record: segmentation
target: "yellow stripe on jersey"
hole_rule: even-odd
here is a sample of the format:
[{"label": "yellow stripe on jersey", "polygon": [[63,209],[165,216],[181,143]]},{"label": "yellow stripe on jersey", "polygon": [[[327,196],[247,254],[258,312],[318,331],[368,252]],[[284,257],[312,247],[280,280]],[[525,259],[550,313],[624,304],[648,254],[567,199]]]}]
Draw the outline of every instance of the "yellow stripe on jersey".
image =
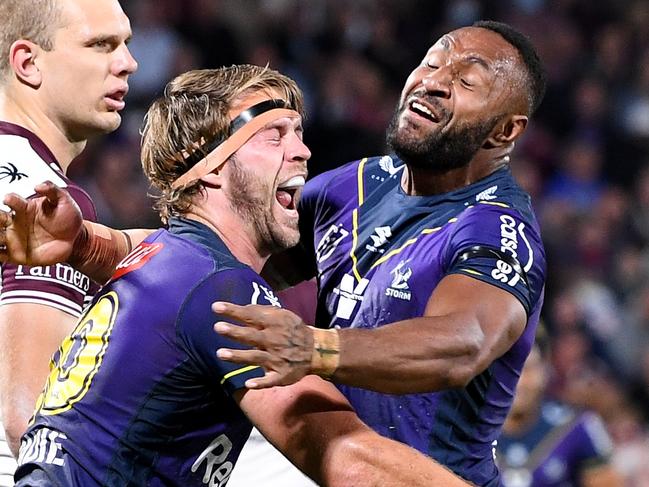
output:
[{"label": "yellow stripe on jersey", "polygon": [[510,208],[510,206],[504,203],[496,202],[485,201],[481,201],[477,204],[485,204],[503,207],[506,208]]},{"label": "yellow stripe on jersey", "polygon": [[472,269],[462,268],[461,271],[464,272],[475,275],[480,276],[485,275],[481,273]]},{"label": "yellow stripe on jersey", "polygon": [[352,271],[357,280],[360,282],[361,278],[360,274],[357,268],[357,259],[355,255],[355,250],[357,245],[358,239],[358,207],[352,211],[352,245],[350,251],[350,257],[352,261]]},{"label": "yellow stripe on jersey", "polygon": [[226,380],[237,375],[244,373],[257,368],[260,368],[260,366],[247,366],[242,368],[241,368],[230,372],[225,375],[220,382],[220,386],[224,384]]},{"label": "yellow stripe on jersey", "polygon": [[[355,251],[358,240],[358,208],[355,208],[352,213],[352,245],[350,251],[350,257],[352,261],[352,273],[360,283],[361,277],[357,269],[357,259],[355,255]],[[358,207],[360,207],[364,202],[364,191],[363,174],[365,163],[367,162],[367,158],[363,158],[360,162],[358,167],[357,174]]]},{"label": "yellow stripe on jersey", "polygon": [[357,174],[358,196],[358,206],[360,207],[364,202],[364,191],[363,174],[365,163],[367,162],[367,158],[363,158],[360,162],[358,167]]},{"label": "yellow stripe on jersey", "polygon": [[[418,240],[419,236],[408,240],[400,247],[392,250],[377,260],[370,268],[371,270],[386,261],[393,256],[401,252],[405,248],[413,244]],[[426,235],[434,233],[438,231],[443,228],[441,225],[440,227],[428,228],[422,230],[420,235]],[[455,217],[450,219],[447,223],[454,223],[458,220]]]}]

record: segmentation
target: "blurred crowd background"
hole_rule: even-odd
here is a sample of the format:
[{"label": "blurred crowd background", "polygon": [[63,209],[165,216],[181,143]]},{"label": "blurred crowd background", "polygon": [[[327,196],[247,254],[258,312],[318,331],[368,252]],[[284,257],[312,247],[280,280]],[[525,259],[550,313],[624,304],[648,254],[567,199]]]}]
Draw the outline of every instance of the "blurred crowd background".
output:
[{"label": "blurred crowd background", "polygon": [[134,36],[130,46],[140,68],[132,78],[121,130],[90,144],[69,174],[90,192],[98,207],[100,222],[119,227],[159,227],[139,164],[139,129],[147,106],[173,76],[189,69],[242,63],[267,64],[294,78],[305,92],[308,112],[305,139],[313,151],[310,167],[311,176],[348,161],[385,152],[384,133],[405,80],[435,39],[449,30],[483,18],[509,22],[533,39],[548,71],[549,83],[545,100],[511,159],[514,173],[533,198],[543,233],[549,267],[543,320],[552,342],[552,377],[549,389],[550,396],[597,412],[604,418],[615,445],[613,461],[632,485],[649,485],[649,31],[649,3],[645,0],[223,0],[123,0],[123,6],[131,18]]}]

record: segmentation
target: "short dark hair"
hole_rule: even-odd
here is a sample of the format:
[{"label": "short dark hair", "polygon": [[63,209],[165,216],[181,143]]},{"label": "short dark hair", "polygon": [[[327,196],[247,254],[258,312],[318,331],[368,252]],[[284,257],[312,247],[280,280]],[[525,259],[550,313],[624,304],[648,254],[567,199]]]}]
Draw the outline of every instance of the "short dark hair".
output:
[{"label": "short dark hair", "polygon": [[528,107],[530,116],[537,109],[541,102],[545,93],[546,87],[546,74],[537,52],[533,44],[529,38],[509,25],[504,23],[491,20],[482,20],[473,22],[472,27],[484,28],[490,30],[499,34],[518,51],[521,56],[526,68],[528,80]]}]

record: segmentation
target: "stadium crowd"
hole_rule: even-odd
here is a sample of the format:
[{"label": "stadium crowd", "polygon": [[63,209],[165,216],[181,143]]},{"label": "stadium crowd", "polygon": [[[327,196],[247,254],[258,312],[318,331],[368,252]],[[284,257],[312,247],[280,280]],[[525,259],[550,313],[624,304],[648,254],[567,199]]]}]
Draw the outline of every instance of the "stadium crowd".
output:
[{"label": "stadium crowd", "polygon": [[548,72],[548,92],[535,120],[512,156],[512,167],[520,183],[531,195],[541,223],[549,266],[543,321],[550,334],[553,368],[549,386],[551,396],[578,407],[594,410],[604,419],[614,443],[613,463],[631,486],[649,485],[649,335],[649,30],[649,3],[642,0],[524,0],[496,1],[354,0],[125,0],[122,5],[132,21],[133,37],[130,48],[140,65],[131,79],[124,122],[118,131],[94,141],[72,166],[68,175],[88,190],[96,203],[100,222],[119,228],[159,226],[139,163],[139,130],[146,107],[172,77],[189,69],[245,62],[270,66],[294,78],[305,92],[307,108],[305,139],[314,154],[309,165],[311,176],[353,159],[385,152],[385,130],[407,73],[420,60],[431,40],[448,30],[485,17],[508,22],[530,36],[540,52]]}]

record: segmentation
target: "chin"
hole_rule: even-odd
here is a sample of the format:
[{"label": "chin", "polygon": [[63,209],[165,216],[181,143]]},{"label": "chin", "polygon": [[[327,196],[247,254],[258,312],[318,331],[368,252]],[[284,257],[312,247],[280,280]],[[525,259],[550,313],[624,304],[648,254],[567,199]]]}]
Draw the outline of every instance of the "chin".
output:
[{"label": "chin", "polygon": [[116,112],[110,112],[106,118],[106,132],[111,132],[117,130],[121,124],[122,118],[120,114]]},{"label": "chin", "polygon": [[291,248],[295,246],[299,243],[300,237],[299,230],[296,228],[291,228],[289,229],[282,225],[283,228],[279,229],[273,233],[274,252],[279,252]]},{"label": "chin", "polygon": [[112,132],[118,129],[121,124],[122,120],[121,115],[116,112],[105,112],[99,114],[94,120],[90,121],[89,125],[93,128],[96,133],[103,133],[103,134]]}]

